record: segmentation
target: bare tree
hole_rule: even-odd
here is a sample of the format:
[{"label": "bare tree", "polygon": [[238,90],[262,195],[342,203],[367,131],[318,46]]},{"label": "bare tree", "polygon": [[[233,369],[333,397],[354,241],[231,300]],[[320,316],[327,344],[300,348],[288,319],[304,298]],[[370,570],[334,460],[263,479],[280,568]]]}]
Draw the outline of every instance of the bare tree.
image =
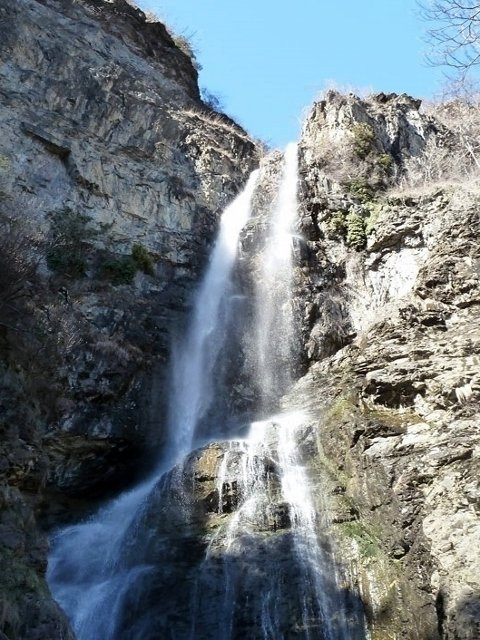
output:
[{"label": "bare tree", "polygon": [[433,25],[428,31],[428,39],[434,47],[434,52],[427,57],[431,63],[437,65],[443,65],[454,70],[455,79],[462,84],[470,70],[480,64],[480,2],[476,0],[418,0],[424,16]]},{"label": "bare tree", "polygon": [[27,294],[27,285],[35,275],[38,263],[38,257],[35,251],[39,241],[35,234],[31,233],[19,222],[11,218],[1,217],[0,222],[0,325],[4,324],[19,312],[18,304]]},{"label": "bare tree", "polygon": [[478,176],[480,169],[480,103],[478,94],[469,96],[470,100],[460,99],[452,100],[440,103],[433,107],[430,111],[433,115],[453,132],[457,138],[459,151],[465,156],[462,162],[460,156],[457,160],[459,165],[465,168],[469,166],[474,170],[474,174]]}]

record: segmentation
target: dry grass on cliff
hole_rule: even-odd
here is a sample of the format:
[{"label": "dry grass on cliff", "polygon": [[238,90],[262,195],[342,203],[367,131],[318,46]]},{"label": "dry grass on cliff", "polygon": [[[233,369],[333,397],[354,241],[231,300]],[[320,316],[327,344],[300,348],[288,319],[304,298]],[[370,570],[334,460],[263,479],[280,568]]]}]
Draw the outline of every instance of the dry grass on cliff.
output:
[{"label": "dry grass on cliff", "polygon": [[28,294],[29,285],[36,274],[39,259],[36,251],[41,239],[17,219],[2,215],[0,219],[0,325],[6,327],[15,322],[23,310],[23,303]]},{"label": "dry grass on cliff", "polygon": [[216,128],[220,127],[225,132],[240,138],[246,141],[252,141],[262,147],[263,143],[250,137],[246,131],[226,114],[221,113],[205,109],[197,108],[190,108],[175,112],[175,113],[179,113],[187,119],[196,119],[205,124]]},{"label": "dry grass on cliff", "polygon": [[427,142],[422,156],[414,157],[406,161],[401,179],[391,192],[406,192],[421,193],[434,188],[442,188],[446,186],[464,186],[475,187],[480,179],[480,98],[476,96],[468,100],[453,100],[424,103],[423,110],[426,115],[430,116],[448,132],[444,137],[432,136]]}]

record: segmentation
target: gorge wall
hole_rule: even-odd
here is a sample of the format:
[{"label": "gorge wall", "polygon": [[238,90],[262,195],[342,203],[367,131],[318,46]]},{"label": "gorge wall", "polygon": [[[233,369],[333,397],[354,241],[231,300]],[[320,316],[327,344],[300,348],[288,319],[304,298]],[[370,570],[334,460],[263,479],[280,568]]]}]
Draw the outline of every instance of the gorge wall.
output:
[{"label": "gorge wall", "polygon": [[[322,356],[294,391],[301,403],[313,398],[313,413],[319,415],[320,456],[333,484],[333,527],[342,541],[343,558],[349,556],[344,547],[355,548],[355,572],[372,624],[372,637],[419,638],[475,638],[479,633],[479,566],[476,551],[480,532],[478,514],[478,460],[479,356],[478,307],[480,279],[478,233],[480,220],[478,182],[448,186],[448,178],[434,185],[382,195],[382,183],[398,183],[402,174],[418,171],[432,147],[436,151],[430,163],[448,153],[455,157],[455,136],[437,120],[419,112],[419,103],[408,98],[380,95],[368,102],[332,94],[327,101],[316,105],[305,124],[302,144],[304,163],[305,227],[310,255],[306,261],[312,276],[307,281],[314,300],[305,309],[307,358]],[[344,153],[353,152],[357,167],[337,194],[339,174],[324,143],[341,144]],[[333,274],[326,289],[310,259],[320,255],[326,263],[321,272]],[[340,230],[347,244],[364,250],[354,255],[336,242]],[[331,345],[347,344],[330,356]],[[372,134],[365,148],[365,131]],[[350,165],[345,158],[341,171]]]},{"label": "gorge wall", "polygon": [[[181,330],[195,284],[202,273],[220,213],[261,160],[259,148],[240,127],[201,102],[193,61],[179,49],[161,23],[150,23],[124,0],[0,0],[0,173],[3,274],[12,275],[0,305],[1,405],[0,480],[0,638],[37,640],[73,637],[66,621],[49,594],[44,578],[47,549],[44,529],[89,513],[98,500],[113,494],[148,467],[148,451],[160,449],[164,437],[168,358],[172,336]],[[449,184],[444,175],[432,185],[432,167],[438,158],[454,157],[461,145],[457,133],[421,111],[419,100],[381,94],[367,100],[332,92],[312,107],[299,142],[299,221],[293,286],[298,380],[282,404],[307,412],[300,453],[313,487],[318,511],[328,512],[323,531],[342,567],[342,587],[352,600],[360,596],[373,640],[473,639],[480,637],[479,478],[480,251],[478,242],[480,193],[475,182]],[[226,445],[220,442],[193,453],[171,475],[180,477],[182,496],[172,492],[158,535],[177,536],[173,552],[179,585],[196,569],[213,534],[236,513],[240,480],[232,473],[219,488]],[[256,253],[278,180],[281,155],[275,152],[263,159],[252,219],[243,231],[236,277],[248,297],[259,274],[255,266]],[[239,328],[226,377],[233,381],[229,405],[254,416],[258,389],[250,383],[248,350]],[[290,525],[273,480],[275,510],[257,525],[264,544],[249,564],[255,565],[270,548],[289,576],[284,534]],[[173,610],[185,611],[185,590],[158,592]],[[183,521],[177,505],[191,486],[192,521]],[[300,628],[294,633],[285,619],[286,637],[304,637]],[[246,599],[254,602],[256,583],[253,578]],[[208,596],[202,613],[207,630]],[[154,503],[146,517],[156,519]]]}]

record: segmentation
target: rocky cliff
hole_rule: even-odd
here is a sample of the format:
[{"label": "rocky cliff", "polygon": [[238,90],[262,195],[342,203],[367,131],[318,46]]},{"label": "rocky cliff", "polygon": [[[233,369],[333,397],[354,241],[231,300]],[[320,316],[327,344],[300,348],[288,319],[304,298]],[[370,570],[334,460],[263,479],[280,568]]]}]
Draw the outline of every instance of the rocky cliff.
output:
[{"label": "rocky cliff", "polygon": [[[340,590],[348,611],[355,611],[360,599],[372,639],[436,640],[442,638],[474,639],[480,635],[479,496],[479,355],[478,308],[480,279],[478,234],[480,194],[475,179],[453,180],[447,172],[434,184],[428,176],[432,168],[431,149],[439,156],[458,154],[461,141],[441,121],[420,110],[420,102],[405,96],[378,95],[368,100],[332,93],[314,106],[305,123],[300,142],[300,218],[295,250],[294,304],[299,353],[296,369],[299,380],[279,404],[287,411],[300,410],[306,415],[298,440],[299,454],[308,471],[319,520],[319,539],[338,565]],[[275,592],[280,611],[287,610],[299,593],[292,559],[290,514],[276,494],[275,444],[270,445],[270,464],[258,456],[271,494],[249,515],[248,532],[238,534],[237,544],[249,544],[242,552],[232,544],[232,516],[241,522],[247,492],[241,464],[232,462],[232,443],[217,443],[185,460],[176,486],[192,486],[192,523],[181,526],[194,533],[196,555],[180,578],[183,596],[171,594],[172,608],[186,606],[182,599],[208,573],[211,588],[225,583],[214,573],[216,565],[241,563],[239,594],[248,607],[231,612],[235,637],[257,637],[251,629],[257,615],[255,593],[264,591],[265,577],[259,569],[272,560],[278,581]],[[250,300],[255,282],[261,275],[255,263],[278,178],[280,156],[275,154],[263,160],[254,216],[243,232],[238,278]],[[235,372],[231,405],[255,411],[256,390],[247,357],[252,345],[244,342],[248,330],[236,337],[241,358],[229,360]],[[312,621],[310,630],[302,629],[298,620],[287,617],[277,621],[285,637],[323,637]],[[202,604],[196,615],[217,610],[214,591],[202,590]],[[255,312],[246,305],[242,322],[255,322]],[[163,536],[165,527],[161,519],[156,527]],[[273,418],[270,437],[275,441]],[[204,620],[205,637],[211,637]]]},{"label": "rocky cliff", "polygon": [[[438,120],[419,111],[419,103],[405,97],[379,95],[368,102],[332,94],[315,106],[305,125],[302,138],[304,215],[302,225],[309,240],[302,296],[306,357],[316,362],[294,392],[296,401],[308,406],[319,419],[316,435],[320,465],[332,481],[333,536],[340,538],[343,558],[350,558],[375,638],[475,638],[480,632],[478,539],[480,534],[478,466],[479,353],[478,308],[480,285],[478,231],[480,223],[478,181],[451,184],[448,175],[431,187],[421,174],[421,187],[396,190],[389,186],[418,171],[446,153],[456,154],[455,132],[447,130]],[[331,146],[340,142],[344,159],[342,167],[332,166]],[[427,157],[432,148],[437,151],[432,160]],[[357,169],[350,170],[352,155]]]},{"label": "rocky cliff", "polygon": [[68,638],[68,631],[45,586],[46,543],[34,523],[34,511],[52,522],[71,517],[70,507],[83,509],[85,497],[95,500],[141,471],[147,450],[158,452],[165,432],[164,396],[169,345],[189,306],[192,288],[203,268],[222,208],[240,188],[257,162],[258,150],[245,132],[227,117],[214,112],[200,100],[195,67],[162,24],[147,22],[143,13],[123,0],[16,0],[0,1],[0,170],[2,242],[1,357],[2,380],[1,403],[0,627],[7,638]]},{"label": "rocky cliff", "polygon": [[452,181],[452,166],[444,163],[435,183],[430,176],[449,154],[456,164],[472,161],[461,157],[461,140],[438,119],[420,110],[420,102],[405,96],[379,95],[367,100],[332,92],[314,106],[304,124],[300,145],[300,237],[298,241],[295,308],[300,354],[297,372],[308,371],[283,402],[285,407],[306,409],[312,421],[305,426],[303,452],[317,490],[318,510],[325,509],[325,492],[330,516],[329,530],[352,586],[360,592],[373,638],[475,638],[480,632],[478,541],[480,533],[478,467],[479,352],[478,307],[480,281],[478,231],[480,223],[478,181],[467,178]]},{"label": "rocky cliff", "polygon": [[[296,364],[298,383],[279,403],[286,410],[300,410],[306,414],[297,445],[315,497],[321,545],[338,567],[340,579],[329,587],[350,613],[363,609],[372,639],[476,638],[479,634],[478,575],[478,353],[477,306],[479,287],[477,230],[479,194],[475,181],[452,182],[446,173],[436,185],[424,174],[432,169],[431,148],[440,156],[458,153],[459,140],[440,121],[420,111],[420,103],[405,96],[377,96],[367,101],[332,93],[312,108],[300,140],[300,232],[296,239],[294,297],[299,356]],[[266,593],[272,593],[279,608],[275,623],[285,637],[323,637],[313,618],[309,630],[292,614],[301,586],[293,558],[291,513],[279,497],[274,418],[262,451],[251,454],[259,468],[245,479],[245,449],[234,443],[217,443],[193,453],[158,486],[142,527],[158,532],[144,550],[156,571],[152,585],[121,624],[130,632],[141,619],[155,620],[160,629],[174,628],[180,637],[189,632],[192,596],[197,603],[194,620],[203,637],[214,637],[224,616],[231,616],[233,637],[255,636]],[[255,282],[261,275],[256,264],[278,178],[281,157],[275,153],[262,162],[254,216],[244,231],[237,277],[247,295],[241,322],[255,322],[255,311],[249,307]],[[248,329],[231,335],[242,355],[229,361],[234,372],[231,405],[255,411],[256,390],[248,356]],[[229,580],[235,582],[239,598],[232,610],[224,610],[218,600]],[[167,591],[164,572],[174,566],[178,592]],[[256,499],[250,504],[251,482],[266,485],[255,488]],[[165,567],[165,545],[172,551],[172,562]],[[275,589],[267,579],[273,565],[276,578]],[[169,603],[160,611],[156,603],[160,600]],[[169,616],[170,611],[182,611],[180,618]]]},{"label": "rocky cliff", "polygon": [[[169,346],[184,321],[193,288],[204,266],[222,207],[236,194],[260,159],[258,147],[238,125],[201,103],[193,61],[179,48],[162,24],[147,22],[143,13],[123,0],[0,0],[0,255],[0,410],[0,638],[51,640],[73,637],[44,580],[47,546],[41,529],[77,517],[140,474],[164,439]],[[314,492],[323,550],[337,562],[340,579],[335,586],[350,612],[364,611],[373,640],[475,639],[480,636],[479,467],[480,334],[478,330],[480,290],[479,217],[480,194],[475,180],[451,181],[451,161],[470,176],[472,161],[455,129],[421,110],[420,102],[406,96],[377,95],[367,100],[332,92],[312,107],[299,142],[299,230],[295,239],[294,310],[296,329],[296,385],[278,404],[306,413],[298,451]],[[155,577],[123,616],[121,627],[133,635],[145,615],[167,633],[174,627],[187,634],[191,591],[200,576],[206,586],[197,597],[197,622],[206,639],[219,631],[211,620],[225,575],[243,575],[242,599],[231,614],[236,619],[235,637],[258,637],[252,625],[261,613],[255,594],[265,577],[258,567],[276,567],[282,606],[277,622],[286,637],[305,637],[321,629],[304,629],[289,613],[289,602],[301,592],[300,578],[292,562],[291,514],[281,499],[274,445],[252,458],[261,498],[243,523],[237,508],[251,487],[245,476],[246,453],[240,444],[218,442],[193,453],[158,484],[142,524],[158,531],[144,546],[145,559],[156,568]],[[236,280],[245,295],[238,315],[248,324],[256,321],[250,297],[259,272],[255,260],[279,177],[280,153],[263,159],[252,219],[244,230]],[[236,411],[255,415],[257,396],[245,328],[233,328],[223,374],[233,392],[224,402]],[[239,521],[249,535],[245,548],[232,548],[225,531]]]}]

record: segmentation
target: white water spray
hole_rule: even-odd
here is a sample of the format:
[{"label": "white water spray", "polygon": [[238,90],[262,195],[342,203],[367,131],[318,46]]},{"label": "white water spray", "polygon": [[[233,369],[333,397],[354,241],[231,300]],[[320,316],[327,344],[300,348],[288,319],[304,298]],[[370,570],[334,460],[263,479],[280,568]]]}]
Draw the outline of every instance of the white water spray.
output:
[{"label": "white water spray", "polygon": [[[238,604],[244,596],[245,582],[243,564],[262,548],[264,536],[278,529],[284,532],[277,539],[288,545],[291,565],[295,567],[290,579],[298,585],[291,593],[289,604],[283,599],[288,588],[280,586],[281,567],[275,565],[286,551],[275,557],[275,537],[269,539],[271,560],[262,560],[261,554],[254,562],[257,585],[257,612],[251,615],[257,619],[256,637],[268,640],[282,638],[292,623],[283,610],[295,602],[296,622],[304,639],[311,640],[352,640],[363,637],[363,628],[355,618],[351,627],[344,613],[345,606],[337,580],[332,555],[319,543],[319,530],[323,524],[317,514],[311,491],[311,483],[301,457],[299,443],[308,428],[308,417],[301,411],[286,412],[252,423],[247,439],[229,443],[219,466],[217,482],[219,497],[219,513],[223,512],[222,498],[224,486],[236,482],[241,501],[225,529],[219,532],[209,547],[200,580],[205,586],[215,575],[220,561],[223,567],[224,599],[217,627],[216,640],[228,640],[241,619]],[[260,259],[260,278],[257,284],[257,305],[256,322],[258,387],[262,390],[264,406],[269,404],[287,390],[292,381],[291,365],[296,355],[293,349],[294,321],[292,308],[293,296],[293,239],[297,213],[297,189],[298,173],[297,146],[292,144],[286,148],[279,191],[272,210],[270,227]],[[197,601],[196,610],[202,609]]]},{"label": "white water spray", "polygon": [[173,455],[177,458],[188,453],[192,448],[196,427],[208,410],[212,401],[214,374],[219,354],[225,342],[228,323],[229,301],[231,294],[231,276],[237,253],[239,236],[251,213],[250,204],[258,176],[258,171],[254,171],[250,177],[244,190],[222,214],[219,234],[213,250],[208,270],[197,294],[191,323],[186,338],[179,347],[174,350],[172,371],[173,383],[169,421],[170,441]]}]

